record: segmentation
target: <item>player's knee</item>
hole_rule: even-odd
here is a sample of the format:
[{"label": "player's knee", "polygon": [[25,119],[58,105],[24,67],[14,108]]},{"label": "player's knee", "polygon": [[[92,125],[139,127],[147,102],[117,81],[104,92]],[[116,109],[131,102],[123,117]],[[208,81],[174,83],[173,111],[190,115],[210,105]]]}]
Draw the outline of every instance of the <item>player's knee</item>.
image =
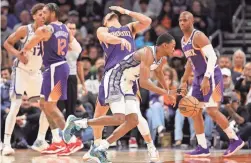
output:
[{"label": "player's knee", "polygon": [[213,118],[216,117],[218,110],[217,108],[207,108],[206,111],[209,116]]},{"label": "player's knee", "polygon": [[115,115],[114,113],[114,118],[120,126],[122,124],[125,122],[125,115],[124,114],[120,114],[116,113]]},{"label": "player's knee", "polygon": [[139,123],[139,119],[137,114],[135,113],[131,114],[130,114],[126,116],[126,120],[128,124],[129,122],[129,124],[132,128],[136,127]]}]

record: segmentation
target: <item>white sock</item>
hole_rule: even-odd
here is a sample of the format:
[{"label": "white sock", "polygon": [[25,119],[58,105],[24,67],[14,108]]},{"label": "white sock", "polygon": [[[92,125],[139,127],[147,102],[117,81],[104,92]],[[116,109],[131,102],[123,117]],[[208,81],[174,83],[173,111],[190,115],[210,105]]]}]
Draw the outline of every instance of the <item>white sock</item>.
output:
[{"label": "white sock", "polygon": [[150,148],[156,148],[153,142],[154,141],[149,141],[151,142],[147,142],[147,147]]},{"label": "white sock", "polygon": [[16,121],[16,117],[19,111],[22,101],[22,99],[20,99],[12,98],[11,100],[11,104],[10,111],[7,116],[5,126],[5,132],[4,141],[4,145],[6,145],[10,146],[11,144],[11,137]]},{"label": "white sock", "polygon": [[224,130],[224,131],[227,135],[229,139],[233,139],[238,140],[239,139],[236,134],[230,126],[225,129]]},{"label": "white sock", "polygon": [[102,140],[103,139],[96,139],[95,141],[94,139],[94,144],[95,146],[99,146]]},{"label": "white sock", "polygon": [[199,146],[200,145],[204,148],[206,149],[207,147],[207,143],[204,132],[203,134],[200,134],[196,135]]},{"label": "white sock", "polygon": [[40,115],[39,124],[39,129],[37,139],[40,140],[45,140],[46,133],[48,129],[49,125],[48,121],[44,112],[42,111]]},{"label": "white sock", "polygon": [[67,144],[74,143],[78,140],[77,139],[75,135],[73,135],[70,140]]},{"label": "white sock", "polygon": [[87,128],[88,127],[87,120],[86,118],[83,119],[75,121],[74,122],[76,125],[82,128]]},{"label": "white sock", "polygon": [[62,141],[62,139],[59,134],[59,128],[55,128],[57,129],[53,129],[51,130],[53,138],[53,142],[58,143]]},{"label": "white sock", "polygon": [[100,142],[100,146],[98,148],[105,150],[107,150],[108,149],[110,145],[108,141],[107,140],[103,140]]},{"label": "white sock", "polygon": [[5,134],[4,137],[4,145],[7,146],[11,146],[11,142],[10,144],[11,139],[11,135],[7,134]]}]

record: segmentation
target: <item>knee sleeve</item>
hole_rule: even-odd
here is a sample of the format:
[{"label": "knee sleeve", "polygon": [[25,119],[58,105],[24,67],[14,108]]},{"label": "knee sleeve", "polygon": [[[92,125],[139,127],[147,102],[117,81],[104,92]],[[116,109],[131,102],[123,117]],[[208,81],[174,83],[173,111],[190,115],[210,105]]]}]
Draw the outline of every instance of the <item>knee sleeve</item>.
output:
[{"label": "knee sleeve", "polygon": [[142,136],[150,134],[150,132],[148,124],[145,118],[142,116],[140,108],[140,104],[139,100],[136,101],[137,107],[137,112],[139,124],[137,125],[138,129]]},{"label": "knee sleeve", "polygon": [[22,99],[17,98],[13,98],[11,102],[10,112],[8,114],[6,119],[5,128],[5,133],[8,134],[12,134],[16,121],[16,117],[19,111],[22,101]]}]

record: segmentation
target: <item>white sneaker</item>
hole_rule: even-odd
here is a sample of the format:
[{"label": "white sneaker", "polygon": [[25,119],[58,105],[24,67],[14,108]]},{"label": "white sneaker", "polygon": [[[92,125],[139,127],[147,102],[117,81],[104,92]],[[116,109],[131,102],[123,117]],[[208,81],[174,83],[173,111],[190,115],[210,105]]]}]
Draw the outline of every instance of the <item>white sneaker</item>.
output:
[{"label": "white sneaker", "polygon": [[83,159],[85,161],[89,161],[87,160],[91,159],[90,152],[92,150],[93,146],[92,144],[90,148],[87,152],[87,153],[84,154]]},{"label": "white sneaker", "polygon": [[148,155],[150,159],[150,161],[154,162],[159,161],[159,154],[156,148],[154,147],[149,147],[148,150]]},{"label": "white sneaker", "polygon": [[7,146],[5,145],[2,152],[2,155],[5,156],[13,155],[15,153],[14,149],[11,148],[11,146]]},{"label": "white sneaker", "polygon": [[49,144],[44,140],[39,140],[37,139],[33,144],[31,147],[33,150],[40,152],[48,148],[49,146]]}]

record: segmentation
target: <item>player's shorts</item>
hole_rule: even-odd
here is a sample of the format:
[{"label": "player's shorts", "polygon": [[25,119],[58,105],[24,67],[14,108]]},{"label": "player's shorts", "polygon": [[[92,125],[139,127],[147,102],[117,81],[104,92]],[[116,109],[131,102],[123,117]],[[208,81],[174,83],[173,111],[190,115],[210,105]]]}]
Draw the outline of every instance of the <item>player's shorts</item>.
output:
[{"label": "player's shorts", "polygon": [[133,80],[127,80],[125,76],[119,70],[114,68],[115,69],[110,69],[105,75],[103,80],[104,84],[105,103],[110,103],[120,101],[120,99],[124,96],[125,98],[123,99],[127,100],[131,99],[132,100],[136,100],[136,95],[138,88],[137,82],[136,80],[132,81]]},{"label": "player's shorts", "polygon": [[10,98],[21,98],[25,91],[30,100],[31,99],[39,99],[41,90],[42,82],[42,74],[40,70],[28,70],[20,68],[16,66],[13,66],[12,71],[12,76],[11,74],[12,80],[12,81],[10,89]]},{"label": "player's shorts", "polygon": [[50,67],[46,68],[44,72],[43,73],[43,81],[42,86],[41,95],[44,96],[46,101],[51,101],[56,102],[59,100],[66,100],[67,98],[67,82],[69,74],[69,65],[65,62],[67,61],[62,61],[50,65]]},{"label": "player's shorts", "polygon": [[193,81],[192,88],[192,96],[196,97],[200,102],[205,102],[205,106],[208,107],[214,107],[218,106],[218,103],[222,101],[223,97],[223,87],[224,89],[223,82],[223,77],[221,73],[221,71],[219,67],[217,67],[212,75],[210,79],[210,90],[208,94],[204,96],[203,95],[202,91],[200,90],[201,88],[201,84],[204,77],[204,74],[200,76],[195,76]]}]

